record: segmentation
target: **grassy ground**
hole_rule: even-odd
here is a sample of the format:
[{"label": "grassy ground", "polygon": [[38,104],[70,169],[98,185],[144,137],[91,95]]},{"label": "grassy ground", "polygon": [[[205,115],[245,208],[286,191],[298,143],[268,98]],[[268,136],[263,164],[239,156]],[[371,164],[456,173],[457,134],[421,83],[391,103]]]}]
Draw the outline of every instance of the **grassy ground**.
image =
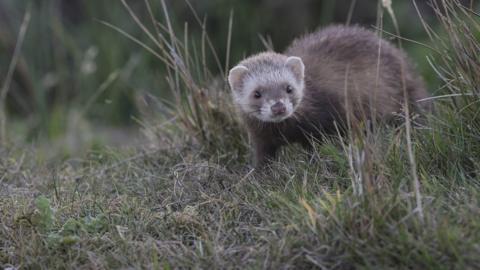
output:
[{"label": "grassy ground", "polygon": [[[371,269],[399,268],[430,269],[477,269],[480,264],[480,142],[480,117],[478,81],[480,52],[477,32],[480,28],[475,14],[453,4],[440,7],[438,22],[445,30],[443,35],[430,32],[437,53],[432,61],[445,86],[436,94],[448,96],[435,98],[435,112],[413,128],[410,136],[406,136],[407,124],[399,127],[380,126],[368,133],[351,131],[347,138],[328,138],[308,153],[295,146],[284,149],[279,159],[262,173],[248,169],[248,149],[245,136],[234,113],[224,84],[202,68],[203,50],[187,53],[185,42],[168,30],[168,22],[157,30],[166,38],[152,41],[159,58],[165,63],[174,101],[166,104],[144,99],[145,104],[154,104],[160,113],[141,121],[149,146],[121,150],[99,147],[85,158],[51,162],[39,159],[34,148],[10,146],[2,148],[0,163],[0,267],[44,269],[63,268],[136,268],[159,269],[185,268],[240,269],[276,268]],[[409,142],[415,158],[414,164],[408,154]],[[209,49],[207,38],[197,48]],[[420,189],[415,188],[415,177],[420,181]]]},{"label": "grassy ground", "polygon": [[[480,263],[478,256],[480,236],[480,181],[461,172],[450,172],[451,176],[421,174],[425,218],[423,223],[415,216],[413,195],[408,186],[409,178],[399,161],[390,160],[375,178],[369,191],[362,195],[353,195],[346,156],[333,144],[323,144],[314,155],[289,153],[265,175],[224,167],[189,145],[132,153],[104,152],[81,162],[67,162],[61,165],[39,166],[23,151],[2,154],[12,157],[1,163],[2,175],[0,246],[2,266],[14,265],[23,268],[142,268],[165,269],[181,267],[206,268],[309,268],[313,267],[336,268],[374,268],[475,269]],[[232,162],[235,166],[242,167],[243,163]],[[384,157],[395,158],[394,152]]]}]

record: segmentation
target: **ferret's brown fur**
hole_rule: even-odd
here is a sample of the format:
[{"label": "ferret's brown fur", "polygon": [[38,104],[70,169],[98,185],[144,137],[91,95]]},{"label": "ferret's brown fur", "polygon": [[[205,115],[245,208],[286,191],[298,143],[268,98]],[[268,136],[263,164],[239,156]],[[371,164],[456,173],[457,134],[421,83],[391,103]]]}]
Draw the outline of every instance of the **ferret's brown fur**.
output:
[{"label": "ferret's brown fur", "polygon": [[[401,113],[404,103],[404,88],[407,92],[411,111],[419,113],[430,109],[428,103],[417,101],[429,96],[421,78],[403,52],[370,31],[360,27],[331,26],[298,39],[281,55],[273,53],[263,54],[262,57],[270,58],[289,56],[295,56],[301,58],[305,66],[303,98],[292,116],[280,122],[268,122],[262,121],[240,110],[245,121],[254,151],[254,162],[257,166],[274,157],[279,147],[288,143],[300,143],[305,146],[309,146],[309,137],[320,138],[321,133],[332,134],[336,133],[335,122],[340,126],[346,121],[346,112],[350,111],[355,119],[368,119],[391,120],[396,113]],[[255,61],[256,55],[242,62],[248,67],[265,64],[267,60]]]}]

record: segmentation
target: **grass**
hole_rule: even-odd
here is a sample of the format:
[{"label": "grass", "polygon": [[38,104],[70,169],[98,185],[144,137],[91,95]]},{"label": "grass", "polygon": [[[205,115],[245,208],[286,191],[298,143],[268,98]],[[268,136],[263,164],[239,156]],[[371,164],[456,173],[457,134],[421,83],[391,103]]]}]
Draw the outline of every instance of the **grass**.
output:
[{"label": "grass", "polygon": [[[152,40],[150,48],[166,66],[168,84],[173,98],[171,102],[144,99],[146,117],[139,121],[154,146],[121,150],[100,147],[86,158],[53,162],[39,161],[35,150],[12,146],[0,149],[0,266],[32,269],[73,268],[132,268],[165,269],[179,268],[250,269],[264,268],[381,269],[395,268],[434,269],[477,269],[480,264],[480,180],[478,176],[480,168],[480,121],[476,77],[480,53],[477,15],[453,1],[438,1],[435,10],[443,32],[435,32],[426,25],[436,50],[441,52],[430,59],[444,85],[435,95],[435,112],[420,124],[412,126],[410,143],[405,137],[406,127],[380,127],[370,132],[351,133],[351,138],[327,138],[325,143],[316,145],[312,154],[293,146],[283,150],[280,159],[264,172],[251,171],[248,167],[247,140],[232,109],[225,83],[206,69],[203,60],[218,54],[209,44],[207,32],[198,45],[188,39],[188,29],[180,36],[173,32],[169,18],[161,23],[153,19],[152,28],[140,20],[134,19]],[[414,154],[424,215],[419,218],[409,154]],[[164,19],[169,11],[164,7]]]}]

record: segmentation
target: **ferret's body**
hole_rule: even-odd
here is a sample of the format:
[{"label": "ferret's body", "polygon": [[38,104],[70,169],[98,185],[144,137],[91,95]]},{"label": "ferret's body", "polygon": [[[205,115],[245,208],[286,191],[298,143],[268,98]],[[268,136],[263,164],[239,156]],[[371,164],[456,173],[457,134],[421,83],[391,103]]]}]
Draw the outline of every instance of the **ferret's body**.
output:
[{"label": "ferret's body", "polygon": [[279,147],[287,143],[297,142],[308,146],[310,137],[319,138],[322,133],[336,133],[335,122],[340,125],[345,122],[347,111],[356,119],[374,118],[384,120],[390,120],[395,113],[402,112],[404,88],[408,93],[410,107],[416,111],[426,110],[428,105],[416,101],[428,96],[421,79],[414,70],[404,53],[371,32],[359,27],[332,26],[298,39],[282,54],[268,52],[252,56],[244,60],[231,70],[229,80],[235,102],[246,124],[255,153],[255,164],[259,165],[274,156]]}]

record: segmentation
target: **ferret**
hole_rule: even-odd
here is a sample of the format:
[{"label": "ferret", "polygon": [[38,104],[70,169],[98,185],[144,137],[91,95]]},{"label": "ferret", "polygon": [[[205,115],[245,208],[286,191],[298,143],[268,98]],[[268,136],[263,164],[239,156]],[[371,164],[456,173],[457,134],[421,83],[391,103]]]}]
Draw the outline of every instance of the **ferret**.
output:
[{"label": "ferret", "polygon": [[404,105],[404,89],[406,90],[410,110],[418,113],[430,110],[428,104],[418,101],[428,97],[423,81],[403,52],[388,42],[380,38],[373,32],[358,26],[330,26],[293,41],[283,54],[272,52],[263,52],[246,58],[230,70],[228,79],[234,102],[246,126],[254,153],[253,166],[258,167],[274,158],[279,147],[289,143],[299,143],[306,147],[310,147],[312,139],[321,139],[322,134],[337,134],[339,126],[346,123],[348,112],[359,120],[370,119],[389,120],[400,114]]}]

